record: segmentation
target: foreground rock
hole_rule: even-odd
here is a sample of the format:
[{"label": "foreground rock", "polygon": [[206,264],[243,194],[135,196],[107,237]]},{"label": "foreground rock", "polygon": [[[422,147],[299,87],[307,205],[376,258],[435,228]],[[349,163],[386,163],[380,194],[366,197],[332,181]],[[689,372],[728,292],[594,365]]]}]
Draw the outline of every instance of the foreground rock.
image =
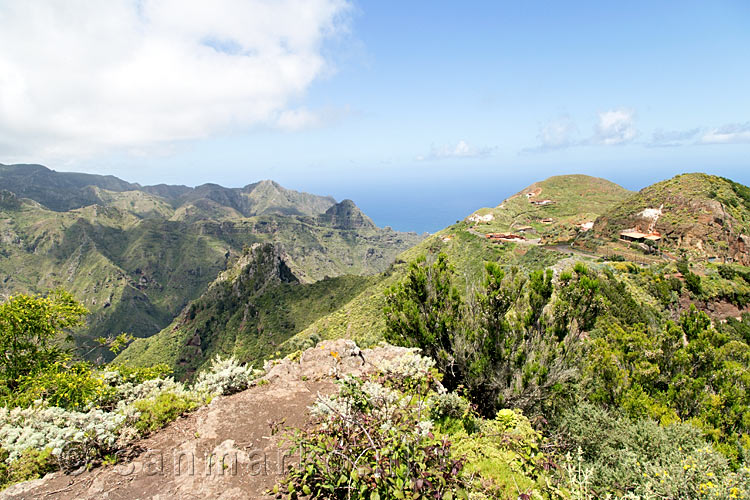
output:
[{"label": "foreground rock", "polygon": [[296,457],[287,455],[288,446],[283,439],[283,428],[304,426],[307,419],[307,409],[319,395],[336,391],[335,378],[348,374],[358,375],[374,370],[382,361],[398,358],[409,349],[388,346],[360,351],[351,340],[325,341],[302,353],[298,360],[285,359],[271,364],[265,376],[254,387],[232,396],[215,398],[210,405],[176,421],[127,451],[135,456],[118,464],[72,474],[57,472],[42,479],[14,485],[0,494],[1,499],[109,499],[113,500],[168,499],[250,499],[273,498],[266,493],[279,481],[285,465],[291,463]]}]

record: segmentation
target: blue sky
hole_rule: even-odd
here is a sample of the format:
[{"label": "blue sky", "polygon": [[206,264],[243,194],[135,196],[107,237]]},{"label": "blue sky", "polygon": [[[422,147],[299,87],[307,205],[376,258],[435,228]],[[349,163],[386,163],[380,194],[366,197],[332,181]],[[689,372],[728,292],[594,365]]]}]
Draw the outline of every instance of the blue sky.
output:
[{"label": "blue sky", "polygon": [[[29,42],[0,43],[0,68],[11,68],[0,82],[0,148],[0,162],[24,161],[45,163],[52,168],[114,174],[138,183],[220,184],[237,187],[267,177],[292,188],[353,199],[379,224],[406,230],[435,231],[482,206],[494,205],[536,180],[562,173],[584,173],[605,177],[633,190],[680,172],[699,171],[724,175],[750,185],[750,2],[415,2],[315,0],[303,11],[291,0],[269,10],[257,2],[244,2],[243,10],[225,0],[227,14],[201,12],[199,7],[177,15],[183,3],[149,2],[132,16],[126,1],[117,14],[94,7],[87,15],[131,43],[126,48],[113,41],[92,53],[85,38],[104,34],[68,26],[75,12],[24,12],[0,3],[0,18],[29,34]],[[48,76],[56,91],[17,84],[42,75],[38,63],[57,57],[46,52],[53,38],[67,48],[65,68]],[[110,93],[84,87],[80,75],[102,86],[119,76]],[[35,104],[12,108],[10,100]],[[31,119],[49,122],[43,127],[28,124]],[[28,25],[35,15],[48,21]]]}]

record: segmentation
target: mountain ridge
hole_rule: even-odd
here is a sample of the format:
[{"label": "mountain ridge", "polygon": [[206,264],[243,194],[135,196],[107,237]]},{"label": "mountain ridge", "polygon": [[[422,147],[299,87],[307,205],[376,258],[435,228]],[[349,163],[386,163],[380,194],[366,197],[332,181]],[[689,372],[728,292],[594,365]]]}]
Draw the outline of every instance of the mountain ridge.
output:
[{"label": "mountain ridge", "polygon": [[[300,280],[307,283],[344,274],[371,274],[383,271],[397,254],[422,238],[414,233],[402,233],[368,224],[337,224],[324,213],[337,204],[333,198],[288,190],[273,181],[261,181],[235,190],[209,184],[194,188],[160,185],[150,191],[175,195],[169,199],[150,193],[117,178],[84,174],[57,173],[43,166],[0,166],[0,263],[0,294],[45,292],[56,287],[69,288],[91,311],[86,329],[76,338],[90,349],[91,338],[128,332],[142,338],[161,331],[190,301],[199,297],[216,277],[242,255],[243,248],[269,241],[285,246],[288,263]],[[359,213],[363,222],[365,217],[352,202],[351,215]],[[33,196],[56,207],[58,211],[26,196]],[[95,356],[107,353],[94,349]]]},{"label": "mountain ridge", "polygon": [[38,164],[22,164],[8,165],[0,164],[0,186],[24,198],[32,199],[55,211],[66,211],[94,204],[106,204],[95,188],[115,193],[142,192],[157,197],[177,210],[182,206],[198,200],[208,199],[228,208],[232,208],[245,217],[274,213],[285,215],[314,215],[323,213],[337,201],[332,196],[321,196],[287,189],[272,180],[263,180],[237,188],[229,188],[213,183],[207,183],[193,187],[162,184],[147,186],[128,182],[111,175],[58,172]]}]

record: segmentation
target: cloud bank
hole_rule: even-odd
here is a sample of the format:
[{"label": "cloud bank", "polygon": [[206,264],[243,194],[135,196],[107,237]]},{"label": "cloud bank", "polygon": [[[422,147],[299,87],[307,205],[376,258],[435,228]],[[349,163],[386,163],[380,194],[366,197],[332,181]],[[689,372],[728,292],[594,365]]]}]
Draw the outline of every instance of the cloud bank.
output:
[{"label": "cloud bank", "polygon": [[540,129],[538,136],[540,144],[536,149],[544,151],[567,148],[576,144],[576,136],[578,132],[578,128],[573,121],[568,115],[564,115],[543,125]]},{"label": "cloud bank", "polygon": [[433,145],[429,154],[425,156],[424,155],[416,157],[418,161],[430,160],[480,158],[490,156],[493,152],[495,148],[485,147],[477,147],[470,144],[464,140],[460,140],[454,145],[449,145],[438,147]]},{"label": "cloud bank", "polygon": [[727,144],[750,143],[750,121],[743,123],[730,124],[720,127],[708,130],[700,139],[701,144]]},{"label": "cloud bank", "polygon": [[0,155],[31,154],[36,158],[79,156],[114,148],[139,149],[208,136],[226,130],[257,125],[296,129],[318,122],[312,111],[292,106],[313,81],[330,70],[322,53],[324,41],[347,31],[349,6],[344,0],[219,0],[212,2],[165,0],[130,0],[57,2],[40,0],[33,2],[2,2],[0,11]]},{"label": "cloud bank", "polygon": [[631,143],[638,134],[635,124],[635,112],[628,109],[616,109],[599,112],[592,136],[580,139],[578,137],[578,127],[569,115],[564,115],[541,125],[537,136],[538,144],[534,147],[524,149],[523,152],[546,152],[582,146],[613,146]]}]

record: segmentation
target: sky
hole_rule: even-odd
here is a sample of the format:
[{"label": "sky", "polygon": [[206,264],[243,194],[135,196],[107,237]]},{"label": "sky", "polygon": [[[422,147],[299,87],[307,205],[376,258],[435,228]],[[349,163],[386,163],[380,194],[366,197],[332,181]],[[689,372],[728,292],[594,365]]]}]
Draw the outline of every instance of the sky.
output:
[{"label": "sky", "polygon": [[402,230],[435,231],[484,206],[493,206],[537,180],[558,174],[581,173],[604,177],[633,190],[683,172],[703,171],[750,184],[750,1],[510,2],[287,0],[221,0],[206,2],[179,0],[0,2],[0,163],[40,163],[56,170],[112,174],[132,182],[198,185],[209,181],[236,188],[268,177],[289,188],[354,200],[377,224]]}]

